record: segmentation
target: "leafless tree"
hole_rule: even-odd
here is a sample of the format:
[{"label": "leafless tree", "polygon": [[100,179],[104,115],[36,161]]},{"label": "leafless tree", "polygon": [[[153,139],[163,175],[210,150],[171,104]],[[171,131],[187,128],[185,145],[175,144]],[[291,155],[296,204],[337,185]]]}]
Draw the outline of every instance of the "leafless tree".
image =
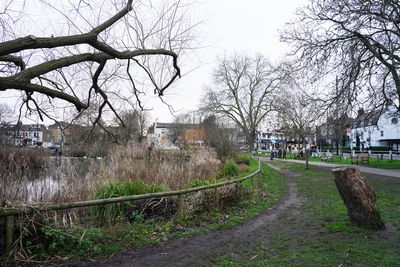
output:
[{"label": "leafless tree", "polygon": [[149,125],[148,116],[146,111],[138,110],[130,110],[122,113],[121,117],[125,123],[125,128],[120,124],[118,128],[117,134],[118,138],[122,143],[126,144],[128,141],[133,140],[140,143],[145,134],[145,132]]},{"label": "leafless tree", "polygon": [[203,109],[218,114],[222,114],[234,122],[243,132],[249,145],[250,149],[253,149],[253,143],[256,136],[256,128],[273,108],[273,103],[279,90],[279,85],[282,79],[281,73],[275,67],[271,65],[267,59],[260,55],[253,58],[237,55],[231,57],[219,59],[219,64],[214,74],[214,84],[208,87],[203,102],[204,104]]},{"label": "leafless tree", "polygon": [[[282,40],[294,46],[293,53],[299,56],[299,66],[305,68],[314,76],[309,78],[314,81],[318,78],[330,78],[332,82],[332,91],[328,103],[339,101],[345,103],[351,107],[368,105],[369,109],[382,109],[387,104],[394,104],[400,112],[400,67],[400,3],[396,0],[375,1],[371,0],[310,0],[309,5],[297,11],[298,19],[288,24],[287,28],[282,34]],[[339,81],[338,92],[334,80]],[[325,95],[327,90],[324,88]]]},{"label": "leafless tree", "polygon": [[224,162],[229,158],[232,158],[238,151],[237,147],[238,141],[237,143],[238,132],[236,128],[228,128],[223,126],[218,122],[218,118],[214,115],[210,115],[203,120],[202,124],[208,137],[208,145],[214,149],[217,155],[218,159]]},{"label": "leafless tree", "polygon": [[10,107],[8,105],[4,104],[0,104],[0,124],[7,124],[11,122],[12,115],[12,111]]},{"label": "leafless tree", "polygon": [[[123,118],[118,114],[121,101],[136,99],[139,107],[143,107],[142,97],[146,96],[148,89],[161,98],[181,73],[178,63],[178,58],[186,48],[190,47],[193,36],[193,24],[185,16],[184,10],[188,8],[187,3],[179,0],[159,1],[157,5],[149,1],[132,0],[116,1],[111,0],[97,1],[86,1],[78,0],[54,2],[45,0],[29,1],[15,1],[7,0],[0,4],[0,30],[2,34],[0,46],[0,93],[12,91],[21,92],[21,111],[35,112],[42,119],[46,117],[53,119],[57,118],[56,108],[75,108],[78,112],[77,116],[96,103],[96,115],[92,121],[93,125],[100,124],[102,116],[108,113],[114,113],[123,125]],[[40,12],[41,23],[32,28],[26,27],[30,19],[29,12]],[[36,31],[36,35],[29,33],[25,35],[24,29]]]},{"label": "leafless tree", "polygon": [[285,93],[283,91],[275,103],[280,130],[288,137],[301,141],[303,144],[303,149],[305,149],[306,169],[308,169],[309,150],[306,147],[306,138],[312,138],[315,131],[315,127],[319,121],[320,112],[319,111],[318,102],[311,100],[304,92],[304,90],[300,90],[295,87],[290,87]]}]

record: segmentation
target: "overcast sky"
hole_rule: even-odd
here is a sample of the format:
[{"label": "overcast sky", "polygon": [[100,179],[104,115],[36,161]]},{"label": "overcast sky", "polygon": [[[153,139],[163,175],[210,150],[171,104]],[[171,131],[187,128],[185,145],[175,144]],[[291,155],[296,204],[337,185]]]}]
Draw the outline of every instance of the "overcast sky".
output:
[{"label": "overcast sky", "polygon": [[[173,108],[177,114],[197,109],[205,86],[212,84],[212,74],[216,66],[216,60],[218,56],[230,55],[235,52],[252,56],[258,53],[263,55],[275,63],[283,58],[288,49],[286,45],[280,42],[278,30],[283,28],[285,23],[294,18],[294,13],[297,8],[306,4],[308,0],[282,0],[278,1],[268,0],[249,0],[245,1],[233,0],[199,0],[196,4],[191,6],[191,11],[195,21],[202,20],[201,25],[197,28],[200,43],[199,48],[190,51],[190,57],[184,57],[181,65],[184,76],[169,89],[165,99]],[[151,121],[157,120],[161,122],[171,122],[174,118],[168,107],[155,98],[149,98],[145,107],[151,109]],[[37,19],[46,20],[34,4],[27,9],[31,19]],[[44,28],[35,27],[36,23],[25,23],[21,27],[26,28],[27,34],[34,34],[35,30]],[[7,103],[12,107],[13,98],[7,97],[7,92],[3,92],[0,96],[0,102]],[[42,32],[35,34],[46,35]],[[32,4],[36,2],[28,2]]]},{"label": "overcast sky", "polygon": [[[231,0],[202,0],[193,10],[195,16],[207,19],[200,27],[203,48],[195,51],[192,60],[194,70],[182,78],[174,87],[168,99],[169,103],[173,105],[174,109],[182,112],[196,109],[199,104],[204,86],[212,84],[212,73],[216,66],[216,56],[228,55],[234,52],[247,54],[251,56],[260,53],[275,62],[283,58],[288,48],[285,44],[280,42],[278,30],[282,28],[286,22],[294,18],[294,13],[297,8],[306,4],[307,0],[282,0],[278,1],[268,0],[249,0],[245,1]],[[167,107],[149,102],[148,105],[155,109],[151,112],[153,120],[167,122],[173,120],[173,116],[169,112]]]}]

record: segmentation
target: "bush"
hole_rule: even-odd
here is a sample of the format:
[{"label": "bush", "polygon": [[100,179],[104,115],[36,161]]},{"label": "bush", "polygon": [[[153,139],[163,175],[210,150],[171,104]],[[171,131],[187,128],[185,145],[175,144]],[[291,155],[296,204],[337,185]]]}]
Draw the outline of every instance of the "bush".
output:
[{"label": "bush", "polygon": [[251,162],[250,156],[245,154],[237,154],[235,157],[235,163],[239,165],[239,164],[243,164],[250,165],[250,160]]},{"label": "bush", "polygon": [[238,175],[240,171],[238,166],[232,161],[227,161],[227,162],[223,164],[219,173],[219,177],[231,177],[236,176]]},{"label": "bush", "polygon": [[[100,189],[95,193],[93,199],[105,199],[124,196],[145,194],[159,192],[163,191],[161,186],[153,184],[149,186],[142,181],[138,179],[131,182],[123,182],[111,183],[107,186]],[[113,204],[109,204],[110,206],[110,212],[112,217],[116,217],[118,215],[126,215],[134,209],[134,205],[127,201]],[[105,216],[105,208],[103,207],[97,206],[93,209],[96,215]],[[131,209],[127,210],[129,206]]]},{"label": "bush", "polygon": [[216,180],[212,178],[207,180],[196,179],[189,183],[187,187],[188,188],[193,188],[202,186],[216,183]]},{"label": "bush", "polygon": [[163,191],[160,185],[152,185],[148,186],[141,180],[137,179],[132,182],[123,182],[111,183],[107,186],[98,190],[94,195],[94,199],[105,199],[115,197],[134,195],[149,193],[159,192]]}]

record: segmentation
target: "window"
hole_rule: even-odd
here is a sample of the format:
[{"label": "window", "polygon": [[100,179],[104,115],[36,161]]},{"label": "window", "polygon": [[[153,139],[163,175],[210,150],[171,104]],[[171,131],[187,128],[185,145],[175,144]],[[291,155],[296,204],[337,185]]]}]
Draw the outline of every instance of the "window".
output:
[{"label": "window", "polygon": [[393,123],[391,124],[397,124],[398,123],[398,119],[396,118],[392,118],[391,122]]},{"label": "window", "polygon": [[384,135],[384,131],[381,131],[381,137],[385,136]]}]

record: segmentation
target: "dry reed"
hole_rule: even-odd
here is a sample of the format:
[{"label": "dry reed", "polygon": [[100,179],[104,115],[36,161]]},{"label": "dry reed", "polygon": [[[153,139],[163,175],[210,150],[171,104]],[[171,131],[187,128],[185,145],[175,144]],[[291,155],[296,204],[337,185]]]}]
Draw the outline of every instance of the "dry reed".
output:
[{"label": "dry reed", "polygon": [[[35,162],[29,157],[25,157],[25,162],[17,161],[15,156],[16,152],[9,153],[9,158],[14,159],[8,161],[7,168],[3,167],[0,171],[0,201],[13,206],[23,203],[49,202],[56,203],[79,201],[90,199],[99,188],[106,186],[111,182],[122,182],[140,179],[147,184],[159,184],[166,190],[182,189],[189,183],[196,179],[207,179],[213,176],[218,170],[220,166],[220,162],[212,157],[211,153],[206,149],[195,150],[190,153],[190,158],[178,151],[165,151],[155,150],[151,152],[131,144],[126,146],[115,146],[108,157],[100,160],[92,159],[47,158],[46,164],[39,160],[41,168],[28,168],[27,162]],[[86,173],[81,172],[82,165],[87,169]],[[12,171],[9,166],[13,166]],[[17,166],[27,166],[22,168]],[[6,158],[4,153],[2,157]]]}]

